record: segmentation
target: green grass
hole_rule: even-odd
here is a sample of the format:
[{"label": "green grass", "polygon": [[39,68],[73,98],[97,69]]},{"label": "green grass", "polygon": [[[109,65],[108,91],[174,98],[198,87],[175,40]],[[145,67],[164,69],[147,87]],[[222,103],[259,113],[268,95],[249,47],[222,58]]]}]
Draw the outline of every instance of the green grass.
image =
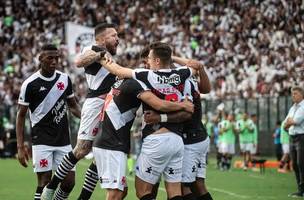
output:
[{"label": "green grass", "polygon": [[[293,173],[283,174],[279,174],[273,169],[266,169],[266,173],[263,175],[257,172],[248,171],[246,172],[238,169],[234,169],[228,172],[222,172],[215,169],[215,163],[214,159],[211,159],[207,172],[207,185],[209,190],[212,195],[214,200],[241,200],[245,199],[250,200],[284,200],[293,199],[287,197],[288,194],[297,190]],[[20,166],[17,160],[7,159],[6,160],[0,159],[0,200],[22,200],[33,199],[36,186],[36,177],[31,168],[32,167],[24,168]],[[80,161],[77,167],[76,185],[70,196],[71,200],[77,199],[77,197],[80,192],[84,177],[84,173],[91,161]],[[127,200],[135,200],[134,181],[134,177],[130,176],[128,179],[129,189]],[[104,191],[98,185],[91,199],[94,200],[100,200],[105,199]],[[158,196],[158,200],[166,200],[166,195],[162,184]]]}]

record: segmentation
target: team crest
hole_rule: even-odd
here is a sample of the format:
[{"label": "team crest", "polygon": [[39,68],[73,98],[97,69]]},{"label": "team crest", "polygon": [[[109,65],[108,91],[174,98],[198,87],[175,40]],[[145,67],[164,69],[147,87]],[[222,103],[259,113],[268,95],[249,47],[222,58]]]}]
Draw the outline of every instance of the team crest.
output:
[{"label": "team crest", "polygon": [[46,159],[41,159],[39,163],[41,168],[47,167],[48,165],[48,160]]},{"label": "team crest", "polygon": [[57,88],[60,90],[64,90],[65,86],[63,82],[58,82],[57,84]]}]

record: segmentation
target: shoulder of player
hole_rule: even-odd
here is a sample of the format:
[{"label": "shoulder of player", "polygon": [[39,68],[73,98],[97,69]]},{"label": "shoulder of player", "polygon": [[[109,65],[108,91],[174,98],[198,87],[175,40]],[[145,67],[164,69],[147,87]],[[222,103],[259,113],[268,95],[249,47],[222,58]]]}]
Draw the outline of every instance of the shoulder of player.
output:
[{"label": "shoulder of player", "polygon": [[28,85],[34,81],[41,76],[39,76],[39,71],[36,72],[32,74],[32,75],[25,79],[25,80],[22,84],[22,88],[28,87],[26,86]]}]

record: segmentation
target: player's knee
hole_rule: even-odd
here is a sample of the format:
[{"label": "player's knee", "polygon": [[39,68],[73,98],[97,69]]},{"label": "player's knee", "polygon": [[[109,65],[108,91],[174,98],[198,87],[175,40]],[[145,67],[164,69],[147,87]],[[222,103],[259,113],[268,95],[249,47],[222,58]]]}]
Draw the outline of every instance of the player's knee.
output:
[{"label": "player's knee", "polygon": [[128,192],[128,187],[125,187],[123,193],[122,194],[122,198],[120,199],[123,199],[127,196]]},{"label": "player's knee", "polygon": [[123,196],[123,192],[117,189],[113,189],[115,190],[108,190],[107,199],[110,200],[119,200],[123,199],[122,196]]}]

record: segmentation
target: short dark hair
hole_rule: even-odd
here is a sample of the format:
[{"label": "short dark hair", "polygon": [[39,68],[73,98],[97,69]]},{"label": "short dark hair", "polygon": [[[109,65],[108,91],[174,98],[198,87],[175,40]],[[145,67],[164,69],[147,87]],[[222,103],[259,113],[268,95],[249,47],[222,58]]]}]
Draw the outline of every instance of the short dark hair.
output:
[{"label": "short dark hair", "polygon": [[149,45],[148,45],[144,47],[140,53],[140,58],[143,59],[147,58],[149,53],[150,49]]},{"label": "short dark hair", "polygon": [[56,52],[58,50],[56,46],[53,44],[46,44],[41,47],[41,51],[55,50]]},{"label": "short dark hair", "polygon": [[113,24],[109,23],[102,23],[98,24],[95,28],[95,36],[96,36],[104,31],[108,28],[113,28],[117,27]]},{"label": "short dark hair", "polygon": [[171,62],[172,49],[171,48],[167,43],[157,42],[153,42],[155,43],[150,44],[149,48],[151,49],[149,50],[153,50],[153,55],[160,59],[160,61],[164,64],[170,64]]}]

